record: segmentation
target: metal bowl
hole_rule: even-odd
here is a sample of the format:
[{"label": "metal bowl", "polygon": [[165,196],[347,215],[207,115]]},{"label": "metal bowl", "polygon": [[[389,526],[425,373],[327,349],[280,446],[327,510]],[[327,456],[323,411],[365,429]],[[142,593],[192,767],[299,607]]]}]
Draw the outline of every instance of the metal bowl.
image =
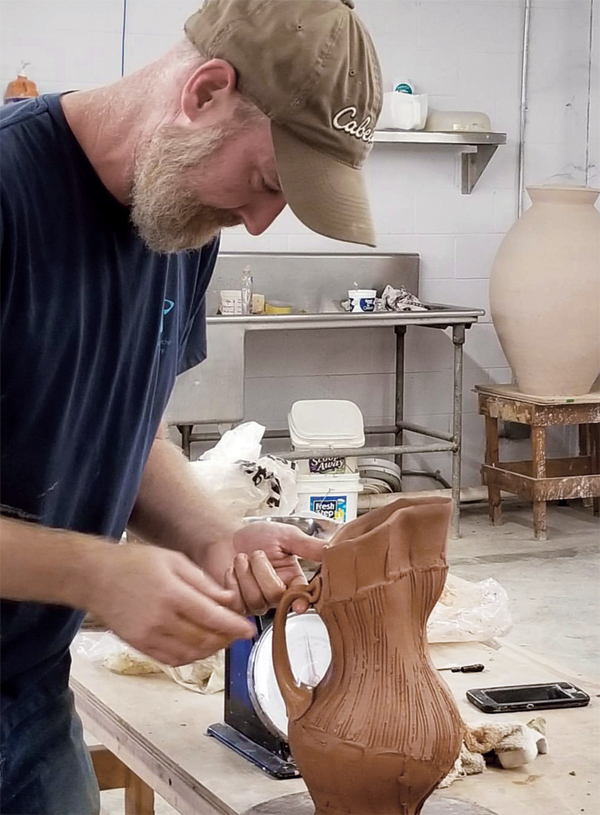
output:
[{"label": "metal bowl", "polygon": [[306,534],[324,540],[329,540],[338,530],[343,525],[339,522],[323,517],[307,517],[299,515],[290,515],[286,516],[253,516],[242,519],[244,523],[264,522],[271,523],[281,523],[291,525],[296,527]]}]

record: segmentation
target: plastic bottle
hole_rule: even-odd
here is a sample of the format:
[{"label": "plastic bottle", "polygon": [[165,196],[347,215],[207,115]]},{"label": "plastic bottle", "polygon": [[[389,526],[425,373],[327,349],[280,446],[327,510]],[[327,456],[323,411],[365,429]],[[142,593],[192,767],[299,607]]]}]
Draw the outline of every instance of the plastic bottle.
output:
[{"label": "plastic bottle", "polygon": [[36,97],[39,95],[36,85],[33,81],[28,79],[24,71],[29,62],[23,62],[21,68],[18,73],[16,79],[8,83],[4,96],[4,102],[7,103],[17,102],[22,100]]},{"label": "plastic bottle", "polygon": [[242,314],[248,315],[252,313],[253,278],[251,272],[251,266],[249,265],[244,267],[241,279],[241,290],[242,310]]}]

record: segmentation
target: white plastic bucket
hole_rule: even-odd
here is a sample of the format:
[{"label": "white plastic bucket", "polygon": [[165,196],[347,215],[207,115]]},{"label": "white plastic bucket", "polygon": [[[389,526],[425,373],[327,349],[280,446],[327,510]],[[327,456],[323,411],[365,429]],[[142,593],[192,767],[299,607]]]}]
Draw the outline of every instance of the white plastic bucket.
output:
[{"label": "white plastic bucket", "polygon": [[292,444],[295,450],[304,451],[310,456],[310,450],[328,448],[331,452],[326,458],[312,457],[298,461],[298,472],[302,475],[316,474],[331,475],[354,473],[358,471],[356,457],[339,457],[335,450],[342,448],[359,448],[364,446],[365,441],[363,416],[358,406],[347,400],[303,400],[294,403],[288,416],[288,425]]},{"label": "white plastic bucket", "polygon": [[357,517],[358,499],[358,494],[362,489],[359,474],[324,475],[306,475],[298,474],[297,479],[298,503],[296,512],[305,511],[315,512],[337,521],[346,522],[353,520]]},{"label": "white plastic bucket", "polygon": [[373,312],[375,308],[375,300],[378,292],[374,289],[357,289],[355,290],[349,290],[348,295],[353,313],[360,312],[368,313],[369,312]]},{"label": "white plastic bucket", "polygon": [[301,475],[344,475],[358,473],[358,460],[356,456],[350,457],[342,457],[336,456],[334,450],[330,456],[324,457],[304,459],[300,459],[296,461],[297,472]]}]

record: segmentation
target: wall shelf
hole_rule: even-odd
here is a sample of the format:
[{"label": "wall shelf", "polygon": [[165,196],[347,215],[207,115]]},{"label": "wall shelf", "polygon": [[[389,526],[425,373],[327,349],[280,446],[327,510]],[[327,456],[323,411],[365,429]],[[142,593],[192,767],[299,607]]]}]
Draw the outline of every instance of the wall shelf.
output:
[{"label": "wall shelf", "polygon": [[449,145],[460,147],[461,163],[461,193],[470,194],[499,146],[507,143],[507,134],[491,132],[445,132],[423,131],[380,130],[375,132],[374,143],[429,145]]}]

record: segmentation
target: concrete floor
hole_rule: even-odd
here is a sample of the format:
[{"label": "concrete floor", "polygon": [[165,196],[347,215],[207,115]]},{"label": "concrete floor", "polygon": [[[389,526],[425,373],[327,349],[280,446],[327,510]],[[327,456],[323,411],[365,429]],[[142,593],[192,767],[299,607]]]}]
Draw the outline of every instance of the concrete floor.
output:
[{"label": "concrete floor", "polygon": [[461,540],[449,542],[449,560],[451,573],[474,582],[491,576],[505,588],[509,595],[514,626],[505,639],[529,648],[592,679],[600,680],[600,518],[593,516],[591,510],[577,503],[567,506],[548,505],[548,540],[542,542],[533,540],[530,506],[505,501],[502,526],[492,527],[488,522],[486,506],[476,505],[465,508],[462,514]]},{"label": "concrete floor", "polygon": [[[509,595],[514,626],[506,638],[592,679],[600,680],[600,519],[593,517],[591,510],[574,503],[569,506],[549,505],[548,540],[542,543],[533,540],[531,506],[506,501],[503,507],[503,524],[494,528],[488,522],[486,506],[480,505],[466,506],[462,512],[461,539],[449,542],[448,552],[451,572],[457,576],[476,582],[491,576],[505,588]],[[123,792],[114,791],[102,794],[104,815],[123,815]],[[157,796],[156,815],[173,815],[176,811]]]}]

